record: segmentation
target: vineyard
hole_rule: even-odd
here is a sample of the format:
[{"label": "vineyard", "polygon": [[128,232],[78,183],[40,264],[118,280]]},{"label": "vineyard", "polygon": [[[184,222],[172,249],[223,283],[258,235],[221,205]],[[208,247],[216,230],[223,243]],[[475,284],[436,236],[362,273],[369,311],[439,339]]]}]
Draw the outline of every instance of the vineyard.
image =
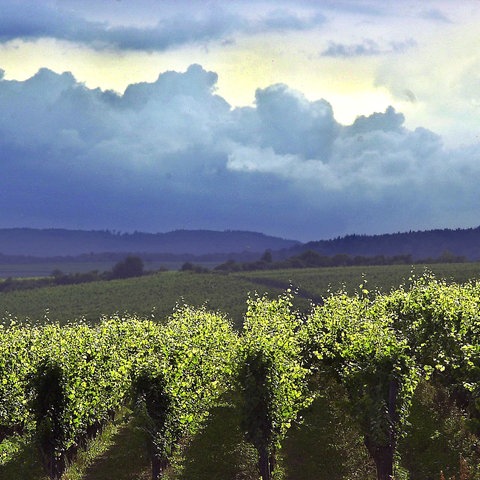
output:
[{"label": "vineyard", "polygon": [[[28,319],[39,321],[44,318],[63,324],[81,319],[91,323],[98,322],[102,316],[121,315],[137,315],[162,321],[170,315],[179,299],[190,305],[199,306],[206,304],[208,309],[223,312],[229,316],[237,328],[241,327],[246,310],[246,302],[249,292],[266,292],[275,297],[291,285],[300,292],[294,300],[296,308],[306,311],[310,308],[309,298],[315,301],[341,288],[352,294],[366,278],[370,288],[386,292],[403,284],[408,284],[413,268],[407,265],[317,268],[233,273],[227,275],[211,273],[197,274],[186,272],[169,271],[132,279],[118,280],[4,292],[0,292],[0,317],[10,313],[20,320]],[[480,263],[464,263],[460,264],[437,264],[427,266],[436,276],[460,283],[473,279],[480,279]],[[424,272],[425,267],[418,264],[415,268],[418,276]]]},{"label": "vineyard", "polygon": [[[150,478],[303,480],[343,479],[480,480],[480,282],[450,283],[425,274],[387,292],[373,291],[364,283],[357,292],[334,291],[307,312],[296,309],[295,294],[288,290],[276,297],[250,295],[247,301],[242,326],[235,329],[225,315],[181,304],[164,324],[135,316],[111,316],[98,323],[25,323],[8,316],[0,326],[0,478],[7,478],[16,455],[14,445],[19,438],[31,446],[48,479],[61,479],[75,459],[127,409],[145,442],[144,453],[150,464]],[[205,477],[195,471],[191,453],[200,448],[203,456],[216,455]],[[226,431],[210,434],[224,422]]]}]

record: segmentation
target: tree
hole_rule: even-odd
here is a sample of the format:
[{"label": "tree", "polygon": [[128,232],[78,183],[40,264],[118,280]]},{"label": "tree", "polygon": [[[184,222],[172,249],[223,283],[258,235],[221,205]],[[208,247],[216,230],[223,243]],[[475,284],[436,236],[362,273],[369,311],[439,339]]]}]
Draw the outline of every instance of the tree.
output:
[{"label": "tree", "polygon": [[268,249],[267,249],[262,256],[260,260],[261,261],[267,263],[272,263],[273,259],[271,251]]},{"label": "tree", "polygon": [[115,264],[112,270],[112,278],[117,279],[127,278],[134,277],[142,276],[144,272],[143,270],[144,266],[141,258],[137,256],[127,256],[125,259]]}]

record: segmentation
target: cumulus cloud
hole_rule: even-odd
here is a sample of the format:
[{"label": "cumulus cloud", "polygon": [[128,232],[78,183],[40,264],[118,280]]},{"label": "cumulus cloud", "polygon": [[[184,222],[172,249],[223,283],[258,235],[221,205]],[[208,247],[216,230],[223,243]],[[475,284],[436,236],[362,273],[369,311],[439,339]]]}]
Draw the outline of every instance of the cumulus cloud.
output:
[{"label": "cumulus cloud", "polygon": [[305,240],[323,238],[354,232],[369,233],[421,228],[475,225],[480,197],[475,180],[480,174],[480,145],[447,150],[439,136],[424,128],[406,129],[404,115],[390,107],[386,111],[358,117],[350,126],[338,123],[327,100],[310,101],[301,93],[279,83],[257,91],[254,107],[233,108],[215,92],[218,75],[193,64],[185,72],[163,72],[155,82],[130,85],[123,94],[87,88],[69,73],[60,74],[44,69],[25,81],[0,80],[0,187],[1,227],[23,226],[165,231],[178,228],[251,229]]},{"label": "cumulus cloud", "polygon": [[334,118],[331,105],[324,100],[310,102],[298,92],[292,91],[285,85],[275,85],[256,92],[256,113],[260,122],[259,128],[260,142],[265,147],[270,146],[279,154],[300,154],[306,158],[328,158],[330,153],[333,142],[339,128]]},{"label": "cumulus cloud", "polygon": [[84,44],[95,49],[112,48],[123,50],[161,51],[177,46],[196,43],[204,43],[214,40],[223,40],[236,33],[256,34],[272,31],[301,31],[323,24],[326,20],[320,13],[303,15],[284,9],[272,9],[260,15],[252,16],[235,12],[223,7],[209,8],[198,11],[192,8],[187,12],[164,14],[154,26],[138,26],[127,24],[113,24],[103,21],[95,21],[85,18],[77,13],[40,2],[28,2],[20,3],[7,1],[2,7],[0,30],[0,42],[6,42],[17,39],[32,40],[43,38],[50,38]]}]

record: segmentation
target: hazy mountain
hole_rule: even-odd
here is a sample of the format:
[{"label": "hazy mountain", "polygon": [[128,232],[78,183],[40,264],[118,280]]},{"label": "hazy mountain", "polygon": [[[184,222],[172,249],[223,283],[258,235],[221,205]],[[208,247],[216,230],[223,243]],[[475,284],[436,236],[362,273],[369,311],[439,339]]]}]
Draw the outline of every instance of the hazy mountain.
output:
[{"label": "hazy mountain", "polygon": [[274,253],[274,258],[285,258],[308,250],[312,250],[327,256],[342,254],[365,256],[385,255],[391,257],[397,255],[411,255],[413,260],[435,258],[445,255],[463,256],[470,260],[480,260],[480,227],[467,229],[449,229],[398,233],[378,235],[350,235],[329,240],[313,241],[303,244],[295,240],[289,240],[254,232],[242,231],[181,230],[164,233],[122,233],[107,231],[91,231],[56,229],[36,229],[22,228],[0,229],[0,255],[18,255],[43,257],[76,256],[84,254],[98,254],[108,252],[113,254],[126,253],[164,254],[179,255],[187,254],[196,256],[220,254],[219,260],[231,253],[249,252],[249,260],[269,249]]},{"label": "hazy mountain", "polygon": [[88,253],[119,252],[159,253],[204,255],[214,253],[256,252],[261,253],[268,249],[273,250],[286,249],[301,243],[294,240],[288,240],[259,233],[243,231],[178,230],[166,233],[119,233],[108,231],[91,231],[56,229],[43,229],[13,228],[11,229],[0,229],[0,254],[7,255],[24,255],[46,257],[77,255]]}]

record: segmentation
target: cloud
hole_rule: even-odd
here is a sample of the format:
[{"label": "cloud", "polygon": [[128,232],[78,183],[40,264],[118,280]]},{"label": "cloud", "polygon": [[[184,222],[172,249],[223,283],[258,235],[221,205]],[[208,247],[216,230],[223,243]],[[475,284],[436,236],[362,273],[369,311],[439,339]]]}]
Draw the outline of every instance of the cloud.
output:
[{"label": "cloud", "polygon": [[[375,0],[322,0],[321,7],[327,10],[335,12],[341,12],[347,14],[375,17],[386,16],[390,16],[391,14],[388,8],[389,6],[386,2]],[[318,0],[299,0],[300,3],[314,7],[320,6]]]},{"label": "cloud", "polygon": [[371,39],[365,39],[363,42],[355,44],[346,44],[331,42],[327,48],[321,53],[322,56],[329,57],[341,57],[345,58],[363,56],[373,56],[384,55],[393,53],[397,54],[402,53],[416,46],[416,42],[411,38],[401,42],[390,42],[383,46]]},{"label": "cloud", "polygon": [[394,108],[390,106],[386,109],[385,113],[374,113],[369,116],[361,116],[357,117],[353,124],[346,129],[353,135],[375,131],[394,132],[402,132],[404,120],[405,120],[404,115],[396,112]]},{"label": "cloud", "polygon": [[449,24],[453,22],[440,10],[436,9],[431,9],[429,10],[423,11],[420,16],[422,18],[428,20],[432,20],[435,22]]},{"label": "cloud", "polygon": [[311,28],[318,27],[326,22],[326,17],[318,12],[308,16],[301,16],[288,10],[282,9],[275,9],[266,16],[258,21],[258,25],[256,29],[264,31],[276,30],[279,31],[298,31],[307,30]]},{"label": "cloud", "polygon": [[387,91],[408,114],[410,124],[422,125],[428,123],[431,128],[441,132],[446,142],[451,145],[468,144],[478,140],[478,106],[480,102],[480,83],[477,78],[480,65],[480,42],[472,21],[472,28],[465,28],[457,24],[449,26],[445,34],[432,37],[429,41],[424,41],[408,55],[391,56],[383,58],[375,74],[375,85]]},{"label": "cloud", "polygon": [[4,42],[19,38],[24,39],[35,39],[45,37],[51,37],[66,40],[73,40],[84,41],[88,39],[99,35],[102,30],[106,28],[105,24],[85,20],[71,13],[55,8],[43,3],[37,2],[28,2],[24,3],[12,2],[6,2],[2,7],[2,20],[0,28],[0,40]]},{"label": "cloud", "polygon": [[305,158],[319,157],[324,158],[329,157],[333,142],[337,133],[338,125],[334,119],[331,105],[325,100],[310,102],[298,92],[291,90],[285,85],[280,84],[256,91],[256,113],[260,122],[259,129],[259,143],[265,147],[271,146],[279,154],[300,154]]},{"label": "cloud", "polygon": [[475,226],[480,195],[476,182],[480,174],[480,145],[447,150],[439,136],[424,128],[407,129],[404,115],[391,107],[368,116],[359,116],[350,126],[337,123],[331,105],[325,100],[310,101],[301,93],[279,83],[257,91],[254,107],[233,108],[216,93],[217,74],[194,64],[184,72],[163,72],[155,82],[130,85],[123,94],[88,88],[68,73],[58,74],[44,68],[27,81],[0,80],[0,189],[1,227],[22,226],[164,231],[180,228],[247,229],[307,240],[352,233],[375,233],[421,228]]},{"label": "cloud", "polygon": [[187,44],[204,43],[214,40],[230,40],[228,36],[240,33],[255,34],[273,31],[301,31],[321,25],[326,20],[319,12],[303,16],[285,9],[273,9],[256,16],[251,16],[219,6],[200,10],[192,9],[186,12],[164,14],[154,26],[138,26],[127,24],[111,24],[107,22],[90,20],[70,10],[63,9],[38,2],[13,3],[7,2],[2,8],[2,21],[0,25],[0,42],[6,42],[18,39],[27,40],[34,40],[42,38],[50,38],[84,44],[92,48],[99,49],[111,48],[123,50],[159,51]]}]

